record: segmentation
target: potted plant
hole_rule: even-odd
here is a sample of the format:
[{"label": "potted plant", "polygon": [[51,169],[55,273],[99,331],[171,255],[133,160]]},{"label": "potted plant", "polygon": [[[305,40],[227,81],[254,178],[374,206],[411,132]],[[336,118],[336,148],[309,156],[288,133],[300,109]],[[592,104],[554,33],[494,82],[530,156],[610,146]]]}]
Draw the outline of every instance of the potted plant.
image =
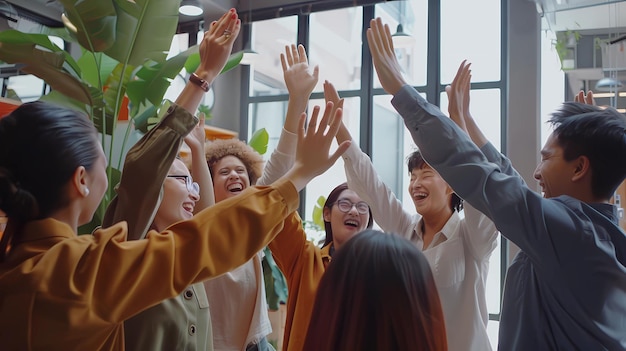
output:
[{"label": "potted plant", "polygon": [[[65,10],[63,17],[65,28],[58,30],[47,28],[38,33],[25,33],[14,30],[0,31],[0,60],[21,65],[21,70],[39,77],[51,87],[51,92],[39,98],[82,111],[90,116],[101,135],[101,140],[109,162],[107,173],[109,186],[92,222],[82,229],[89,230],[99,224],[109,203],[114,195],[114,187],[118,182],[126,145],[132,126],[145,132],[156,116],[170,82],[184,68],[189,72],[195,71],[199,63],[198,46],[193,47],[168,60],[166,56],[178,25],[178,9],[181,1],[163,0],[60,0]],[[67,41],[80,45],[81,55],[77,58],[53,43],[47,35],[56,35]],[[120,115],[127,115],[130,122],[122,137],[121,148],[116,140],[119,136],[115,132]],[[242,52],[232,55],[224,71],[231,69],[240,63]]]},{"label": "potted plant", "polygon": [[567,30],[565,31],[556,33],[556,39],[553,40],[552,44],[557,53],[561,63],[561,70],[567,70],[576,68],[576,46],[581,36],[579,32],[574,30]]}]

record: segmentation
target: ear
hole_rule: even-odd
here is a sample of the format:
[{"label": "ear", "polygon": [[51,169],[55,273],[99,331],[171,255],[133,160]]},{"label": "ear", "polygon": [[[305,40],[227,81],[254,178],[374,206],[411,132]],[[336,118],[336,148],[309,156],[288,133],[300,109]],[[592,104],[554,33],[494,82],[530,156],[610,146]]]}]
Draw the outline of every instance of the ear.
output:
[{"label": "ear", "polygon": [[86,197],[89,195],[89,191],[87,181],[87,172],[84,166],[80,166],[76,168],[71,180],[72,184],[71,183],[71,188],[75,190],[77,194],[81,197]]},{"label": "ear", "polygon": [[325,207],[323,209],[323,220],[327,222],[330,222],[331,220],[331,208]]},{"label": "ear", "polygon": [[587,156],[581,155],[573,161],[574,172],[571,179],[572,182],[577,182],[587,177],[591,177],[591,169],[590,162]]}]

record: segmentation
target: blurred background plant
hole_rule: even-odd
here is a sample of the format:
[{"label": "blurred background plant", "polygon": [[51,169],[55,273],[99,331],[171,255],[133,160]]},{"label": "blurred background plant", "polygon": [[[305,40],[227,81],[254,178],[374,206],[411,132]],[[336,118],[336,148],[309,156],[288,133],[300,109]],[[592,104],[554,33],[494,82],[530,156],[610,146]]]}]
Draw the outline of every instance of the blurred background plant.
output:
[{"label": "blurred background plant", "polygon": [[[89,232],[101,222],[104,212],[114,195],[114,187],[118,182],[130,134],[133,128],[143,133],[158,121],[158,112],[162,106],[163,98],[173,79],[184,68],[187,73],[194,71],[200,63],[197,45],[167,60],[167,55],[178,25],[180,0],[59,0],[65,11],[63,17],[64,28],[56,29],[43,26],[35,27],[38,32],[24,32],[16,30],[7,30],[0,32],[0,59],[6,63],[19,64],[20,70],[41,78],[52,89],[40,99],[85,112],[92,120],[101,135],[101,141],[109,162],[107,173],[109,187],[91,223],[82,227],[82,232]],[[59,37],[71,45],[80,46],[79,55],[74,56],[51,41],[50,36]],[[223,71],[227,71],[238,65],[244,53],[240,52],[232,55]],[[128,121],[123,131],[116,131],[118,121]]]}]

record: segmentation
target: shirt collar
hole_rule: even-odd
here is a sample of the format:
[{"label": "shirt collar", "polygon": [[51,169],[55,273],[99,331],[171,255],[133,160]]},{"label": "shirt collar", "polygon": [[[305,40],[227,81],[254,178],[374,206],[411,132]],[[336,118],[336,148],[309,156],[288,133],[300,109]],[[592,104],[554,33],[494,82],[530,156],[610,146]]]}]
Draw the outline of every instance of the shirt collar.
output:
[{"label": "shirt collar", "polygon": [[[433,247],[438,245],[443,242],[451,239],[458,234],[459,230],[458,230],[461,220],[460,216],[456,210],[452,214],[446,223],[440,231],[436,233],[430,246]],[[415,231],[419,239],[423,242],[423,233],[422,229],[423,225],[423,218],[420,218],[417,224]],[[423,251],[427,248],[422,248]]]}]

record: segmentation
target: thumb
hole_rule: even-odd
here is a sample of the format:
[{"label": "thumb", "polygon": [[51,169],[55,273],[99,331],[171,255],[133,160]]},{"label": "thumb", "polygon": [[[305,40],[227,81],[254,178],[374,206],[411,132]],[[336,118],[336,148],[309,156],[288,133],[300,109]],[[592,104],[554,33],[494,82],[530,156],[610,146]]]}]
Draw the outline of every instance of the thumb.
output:
[{"label": "thumb", "polygon": [[449,98],[451,91],[451,85],[447,85],[445,88],[445,90]]},{"label": "thumb", "polygon": [[331,165],[335,163],[340,156],[347,151],[351,144],[351,140],[346,140],[341,143],[335,151],[330,157],[331,162],[332,161]]}]

